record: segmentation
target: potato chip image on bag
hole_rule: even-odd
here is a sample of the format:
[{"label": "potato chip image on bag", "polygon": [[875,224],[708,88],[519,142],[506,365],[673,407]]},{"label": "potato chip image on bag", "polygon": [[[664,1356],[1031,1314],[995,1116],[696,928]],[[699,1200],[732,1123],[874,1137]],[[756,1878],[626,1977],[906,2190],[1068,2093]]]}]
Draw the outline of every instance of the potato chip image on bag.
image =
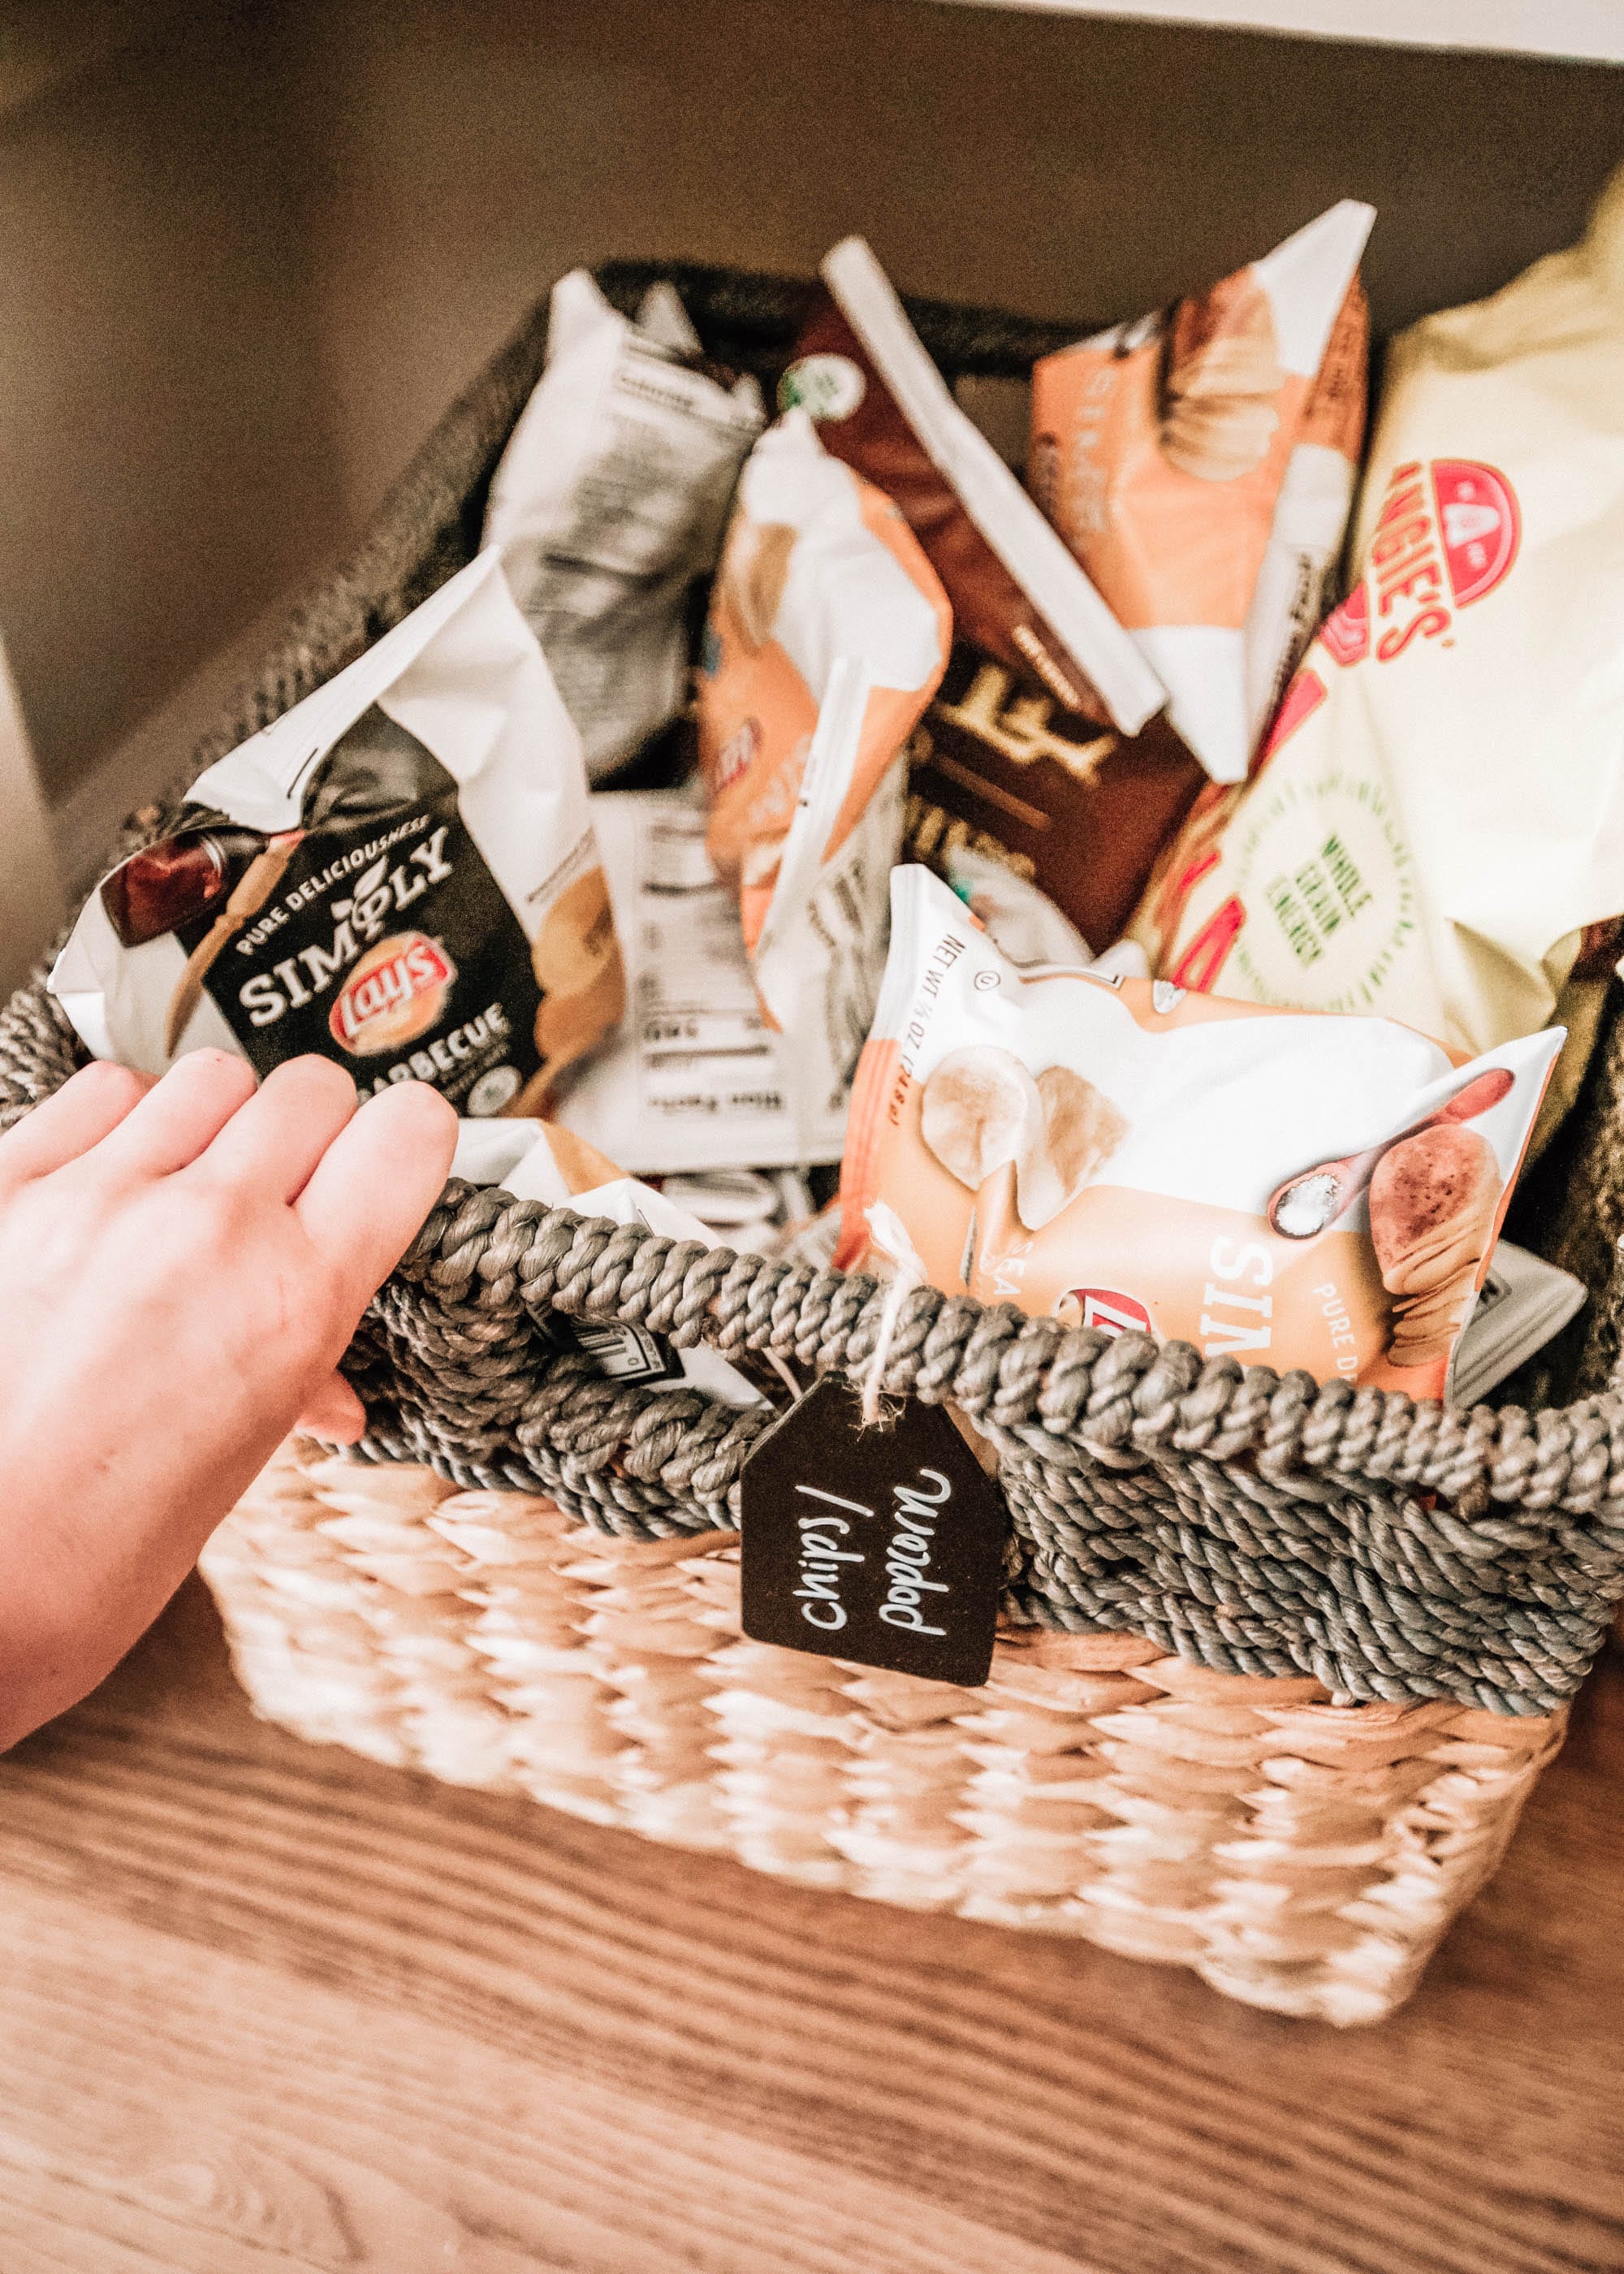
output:
[{"label": "potato chip image on bag", "polygon": [[[1031,480],[1051,520],[1170,694],[1170,722],[1215,781],[1242,779],[1263,722],[1260,694],[1281,675],[1283,651],[1306,633],[1304,576],[1319,583],[1342,538],[1362,425],[1364,317],[1354,281],[1374,210],[1344,200],[1259,260],[1162,314],[1116,328],[1039,360],[1034,370]],[[1312,438],[1303,435],[1310,403],[1327,364]]]},{"label": "potato chip image on bag", "polygon": [[158,1073],[184,1050],[211,1044],[247,1058],[259,1073],[306,1051],[335,1058],[366,1092],[410,1078],[430,1081],[470,1117],[534,1111],[558,1075],[616,1025],[625,1006],[620,957],[591,825],[580,740],[491,551],[459,573],[355,663],[197,778],[167,838],[125,860],[89,899],[50,976],[50,987],[92,1052]]},{"label": "potato chip image on bag", "polygon": [[934,1285],[1111,1335],[1129,1330],[1192,1343],[1205,1356],[1443,1397],[1561,1037],[1549,1029],[1459,1065],[1441,1045],[1391,1020],[1271,1012],[1116,973],[1015,967],[929,870],[910,865],[894,874],[891,955],[872,1034],[858,1071],[842,1173],[841,1268],[861,1266],[870,1250],[869,1210],[881,1201],[896,1212]]}]

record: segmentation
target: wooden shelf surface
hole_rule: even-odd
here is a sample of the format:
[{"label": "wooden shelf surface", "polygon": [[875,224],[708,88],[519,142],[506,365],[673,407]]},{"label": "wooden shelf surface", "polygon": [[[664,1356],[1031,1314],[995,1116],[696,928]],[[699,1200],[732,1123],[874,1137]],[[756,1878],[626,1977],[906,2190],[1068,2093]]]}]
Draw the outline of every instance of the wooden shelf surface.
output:
[{"label": "wooden shelf surface", "polygon": [[1496,1883],[1449,1938],[1417,1999],[1385,2027],[1344,2033],[1241,2009],[1187,1977],[1086,1947],[815,1894],[508,1800],[459,1792],[256,1723],[230,1679],[212,1609],[196,1582],[99,1696],[0,1763],[0,2257],[5,2274],[1587,2274],[1624,2267],[1624,1660],[1599,1675]]}]

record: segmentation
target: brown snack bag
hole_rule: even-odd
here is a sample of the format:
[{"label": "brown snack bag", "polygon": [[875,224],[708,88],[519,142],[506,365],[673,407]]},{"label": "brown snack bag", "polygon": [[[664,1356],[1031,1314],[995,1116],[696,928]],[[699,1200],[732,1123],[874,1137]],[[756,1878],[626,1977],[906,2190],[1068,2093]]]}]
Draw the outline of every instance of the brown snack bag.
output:
[{"label": "brown snack bag", "polygon": [[1162,844],[1177,830],[1206,778],[1161,713],[1137,735],[1124,737],[1109,725],[1066,710],[1004,666],[960,641],[954,647],[941,688],[910,742],[910,846],[922,859],[964,844],[989,850],[1042,888],[1098,953],[1116,942],[1124,930]]},{"label": "brown snack bag", "polygon": [[1201,771],[1163,717],[1164,688],[1008,467],[951,396],[867,245],[849,238],[822,264],[825,287],[808,311],[779,399],[810,411],[824,446],[896,501],[934,568],[952,606],[957,646],[941,694],[910,746],[921,820],[937,835],[998,847],[1056,901],[1096,951],[1116,940],[1164,839],[1199,788]]}]

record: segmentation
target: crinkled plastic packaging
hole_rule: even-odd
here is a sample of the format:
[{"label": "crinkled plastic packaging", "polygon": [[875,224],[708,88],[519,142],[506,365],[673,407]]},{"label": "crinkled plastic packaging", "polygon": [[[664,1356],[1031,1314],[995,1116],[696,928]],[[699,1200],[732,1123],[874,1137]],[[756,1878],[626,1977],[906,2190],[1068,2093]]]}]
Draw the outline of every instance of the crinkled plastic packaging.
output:
[{"label": "crinkled plastic packaging", "polygon": [[1363,427],[1366,325],[1355,280],[1373,209],[1345,200],[1259,260],[1170,310],[1105,332],[1039,361],[1034,370],[1031,481],[1055,524],[1170,694],[1170,721],[1214,780],[1243,779],[1284,659],[1313,629],[1326,570],[1342,542]]},{"label": "crinkled plastic packaging", "polygon": [[562,277],[552,295],[545,371],[516,423],[492,480],[485,540],[500,547],[514,594],[536,633],[583,741],[590,778],[605,780],[680,712],[686,698],[688,661],[688,596],[695,581],[713,569],[740,466],[764,422],[757,382],[701,364],[699,340],[671,286],[651,288],[634,324],[614,312],[584,269]]},{"label": "crinkled plastic packaging", "polygon": [[858,1073],[842,1178],[842,1267],[862,1264],[870,1244],[869,1210],[883,1201],[901,1221],[932,1284],[1086,1328],[1191,1342],[1205,1355],[1431,1397],[1444,1396],[1455,1352],[1484,1276],[1560,1035],[1553,1030],[1507,1043],[1463,1065],[1437,1043],[1391,1020],[1271,1012],[1120,975],[1017,968],[980,930],[949,889],[913,865],[894,878],[891,951],[873,1033]]},{"label": "crinkled plastic packaging", "polygon": [[1195,809],[1154,881],[1134,927],[1159,971],[1181,983],[1258,1002],[1388,1014],[1470,1054],[1566,1016],[1575,1037],[1553,1094],[1570,1095],[1583,1035],[1593,1035],[1599,984],[1579,960],[1585,933],[1624,912],[1624,585],[1614,568],[1624,553],[1624,177],[1620,177],[1579,247],[1541,261],[1491,300],[1430,317],[1394,342],[1355,532],[1355,589],[1323,627],[1290,686],[1250,783]]},{"label": "crinkled plastic packaging", "polygon": [[718,877],[704,846],[706,815],[688,790],[596,792],[591,807],[626,967],[628,1013],[617,1034],[578,1065],[560,1088],[555,1118],[638,1175],[704,1174],[723,1163],[778,1170],[802,1162],[832,1164],[841,1158],[848,1091],[843,1087],[830,1111],[806,1116],[786,1087],[782,1040],[767,1024],[745,950],[736,896]]},{"label": "crinkled plastic packaging", "polygon": [[[597,1149],[567,1129],[548,1122],[506,1120],[497,1125],[464,1123],[451,1173],[478,1185],[502,1185],[514,1197],[568,1209],[584,1218],[606,1217],[617,1224],[640,1227],[675,1240],[696,1242],[707,1251],[718,1244],[703,1223],[646,1184],[624,1175]],[[605,1376],[620,1383],[653,1386],[682,1382],[732,1405],[763,1404],[763,1393],[725,1358],[702,1344],[680,1350],[664,1335],[623,1318],[595,1320],[553,1311],[537,1326],[562,1347],[583,1353]]]},{"label": "crinkled plastic packaging", "polygon": [[625,986],[605,881],[593,835],[579,738],[491,550],[452,579],[357,661],[198,777],[167,839],[125,861],[90,897],[50,976],[50,987],[92,1052],[158,1073],[184,1050],[211,1044],[247,1058],[259,1073],[312,1050],[342,1063],[365,1091],[411,1078],[432,1082],[468,1116],[533,1111],[560,1073],[597,1043],[621,1016]]},{"label": "crinkled plastic packaging", "polygon": [[937,846],[956,842],[993,849],[1035,880],[1098,951],[1118,937],[1161,847],[1201,786],[1202,771],[1166,720],[1164,685],[1007,464],[953,398],[867,245],[853,237],[832,251],[780,389],[780,401],[808,409],[828,448],[897,501],[936,570],[952,607],[955,649],[942,687],[910,748],[914,827]]},{"label": "crinkled plastic packaging", "polygon": [[824,451],[807,415],[791,411],[763,436],[746,464],[711,599],[698,689],[699,758],[711,811],[706,842],[717,871],[736,886],[746,945],[764,1013],[784,1040],[784,1073],[808,1129],[843,1101],[868,1023],[883,963],[888,873],[899,855],[903,818],[903,749],[944,666],[951,626],[939,581],[898,509],[874,487]]}]

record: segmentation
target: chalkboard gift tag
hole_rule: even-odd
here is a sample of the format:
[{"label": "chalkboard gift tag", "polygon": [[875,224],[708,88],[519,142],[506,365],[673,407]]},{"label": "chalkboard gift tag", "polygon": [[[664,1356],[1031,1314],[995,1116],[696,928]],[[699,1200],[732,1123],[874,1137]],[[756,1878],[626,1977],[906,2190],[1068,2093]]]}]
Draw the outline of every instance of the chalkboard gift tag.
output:
[{"label": "chalkboard gift tag", "polygon": [[944,1409],[908,1399],[894,1424],[862,1426],[860,1396],[843,1379],[828,1374],[759,1440],[741,1476],[742,1630],[751,1639],[973,1688],[988,1681],[996,1633],[1008,1517],[999,1487],[983,1471]]}]

